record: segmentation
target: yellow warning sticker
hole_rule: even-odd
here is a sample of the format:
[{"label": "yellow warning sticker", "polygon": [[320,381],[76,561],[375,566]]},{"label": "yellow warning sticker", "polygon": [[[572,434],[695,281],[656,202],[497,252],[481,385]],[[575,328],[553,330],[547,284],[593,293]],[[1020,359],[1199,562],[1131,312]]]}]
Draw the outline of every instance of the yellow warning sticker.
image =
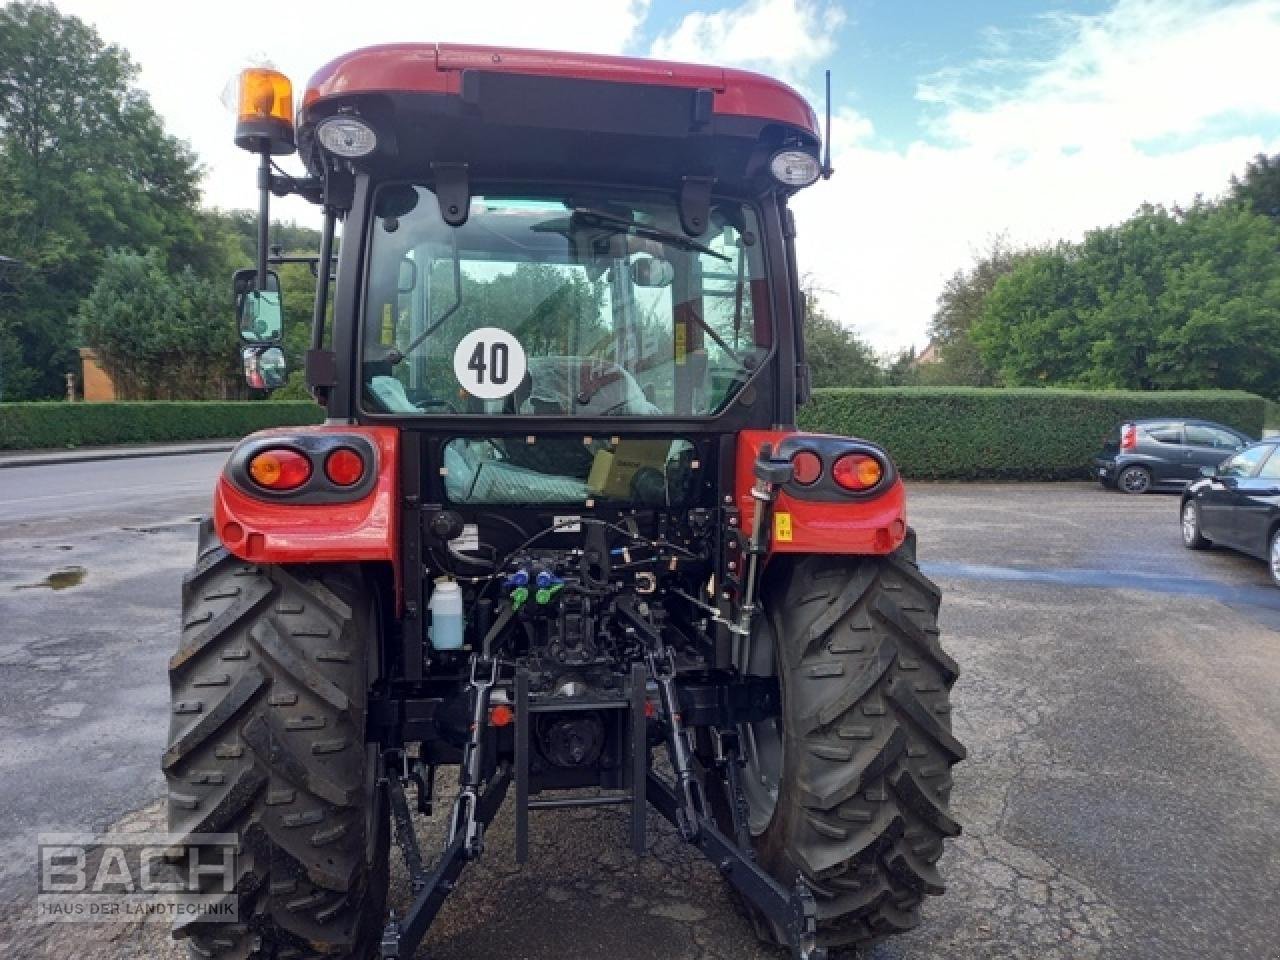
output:
[{"label": "yellow warning sticker", "polygon": [[792,542],[793,538],[792,519],[791,514],[786,512],[776,512],[774,515],[774,538],[780,542]]},{"label": "yellow warning sticker", "polygon": [[685,365],[687,357],[687,324],[682,321],[676,321],[674,328],[674,362],[678,365]]}]

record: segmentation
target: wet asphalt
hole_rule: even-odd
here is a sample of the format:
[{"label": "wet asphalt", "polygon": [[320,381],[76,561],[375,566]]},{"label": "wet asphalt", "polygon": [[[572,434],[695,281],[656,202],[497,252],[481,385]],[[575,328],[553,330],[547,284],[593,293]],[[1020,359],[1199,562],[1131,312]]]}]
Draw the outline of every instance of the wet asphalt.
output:
[{"label": "wet asphalt", "polygon": [[[920,560],[944,590],[943,639],[964,671],[954,693],[956,730],[971,752],[956,772],[954,808],[966,831],[943,859],[948,894],[929,901],[920,930],[867,951],[872,960],[977,960],[981,958],[1279,958],[1280,933],[1280,599],[1261,564],[1223,551],[1191,553],[1178,541],[1177,496],[1123,497],[1086,485],[917,485],[910,488],[910,520],[920,533]],[[36,832],[163,828],[159,761],[167,726],[165,663],[174,643],[179,579],[193,552],[194,519],[207,507],[209,483],[225,454],[0,469],[0,955],[7,957],[181,957],[158,924],[110,928],[31,922]],[[782,958],[755,941],[712,868],[651,817],[651,855],[636,860],[626,850],[624,813],[617,810],[534,813],[530,864],[512,863],[510,808],[495,821],[484,860],[469,869],[419,954],[445,960],[480,958]],[[392,897],[403,904],[408,892],[398,870]]]}]

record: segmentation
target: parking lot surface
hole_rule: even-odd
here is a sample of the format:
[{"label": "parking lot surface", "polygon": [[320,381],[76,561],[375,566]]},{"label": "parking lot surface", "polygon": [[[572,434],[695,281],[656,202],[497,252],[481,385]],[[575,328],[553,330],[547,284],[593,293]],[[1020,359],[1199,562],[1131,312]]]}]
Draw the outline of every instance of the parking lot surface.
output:
[{"label": "parking lot surface", "polygon": [[[921,929],[868,951],[873,960],[977,960],[981,958],[1274,958],[1280,954],[1280,598],[1260,563],[1224,552],[1191,553],[1178,541],[1177,496],[1125,497],[1085,485],[915,485],[910,488],[910,520],[920,534],[920,561],[943,589],[943,640],[963,668],[954,703],[955,730],[971,751],[955,775],[954,808],[966,831],[943,859],[947,896],[929,901]],[[97,931],[78,924],[36,925],[31,911],[36,831],[163,828],[159,758],[168,724],[164,666],[175,639],[178,585],[220,456],[141,461],[101,474],[97,464],[0,470],[0,807],[6,814],[0,837],[0,953],[7,957],[181,957],[157,924]],[[421,954],[441,960],[480,958],[779,958],[779,952],[757,945],[712,868],[653,817],[650,857],[629,855],[621,811],[534,814],[530,864],[518,869],[512,861],[509,810],[495,824],[484,860],[467,871]],[[392,895],[403,903],[408,893],[399,876]]]}]

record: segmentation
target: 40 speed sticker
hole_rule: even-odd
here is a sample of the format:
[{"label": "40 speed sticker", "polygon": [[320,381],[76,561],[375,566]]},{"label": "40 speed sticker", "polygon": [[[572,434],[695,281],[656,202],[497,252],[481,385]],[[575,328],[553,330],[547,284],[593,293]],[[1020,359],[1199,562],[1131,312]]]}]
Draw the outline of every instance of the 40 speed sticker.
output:
[{"label": "40 speed sticker", "polygon": [[457,380],[468,393],[479,399],[500,399],[514,392],[526,376],[527,360],[523,347],[512,334],[499,328],[486,327],[474,330],[465,335],[457,345],[453,359],[453,367]]}]

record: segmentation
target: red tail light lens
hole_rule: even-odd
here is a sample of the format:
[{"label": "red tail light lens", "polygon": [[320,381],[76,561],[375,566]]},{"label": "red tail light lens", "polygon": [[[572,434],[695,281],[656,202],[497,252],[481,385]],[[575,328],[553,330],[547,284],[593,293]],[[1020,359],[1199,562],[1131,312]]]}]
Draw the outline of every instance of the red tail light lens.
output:
[{"label": "red tail light lens", "polygon": [[299,488],[309,480],[312,470],[310,460],[300,453],[286,449],[268,449],[257,454],[248,462],[248,472],[256,484],[264,488],[275,491],[286,491]]},{"label": "red tail light lens", "polygon": [[1135,425],[1131,424],[1125,424],[1122,430],[1121,448],[1124,450],[1131,450],[1137,447],[1137,430]]},{"label": "red tail light lens", "polygon": [[365,470],[364,460],[356,451],[344,447],[336,450],[329,454],[325,462],[325,472],[328,479],[336,485],[345,487],[355,485],[363,478]]},{"label": "red tail light lens", "polygon": [[854,453],[843,456],[836,460],[832,469],[832,477],[841,488],[853,492],[860,492],[872,489],[880,482],[884,474],[884,468],[878,460],[868,455]]},{"label": "red tail light lens", "polygon": [[813,485],[820,477],[822,472],[822,462],[816,454],[808,451],[800,451],[792,457],[793,475],[793,482],[803,486]]}]

